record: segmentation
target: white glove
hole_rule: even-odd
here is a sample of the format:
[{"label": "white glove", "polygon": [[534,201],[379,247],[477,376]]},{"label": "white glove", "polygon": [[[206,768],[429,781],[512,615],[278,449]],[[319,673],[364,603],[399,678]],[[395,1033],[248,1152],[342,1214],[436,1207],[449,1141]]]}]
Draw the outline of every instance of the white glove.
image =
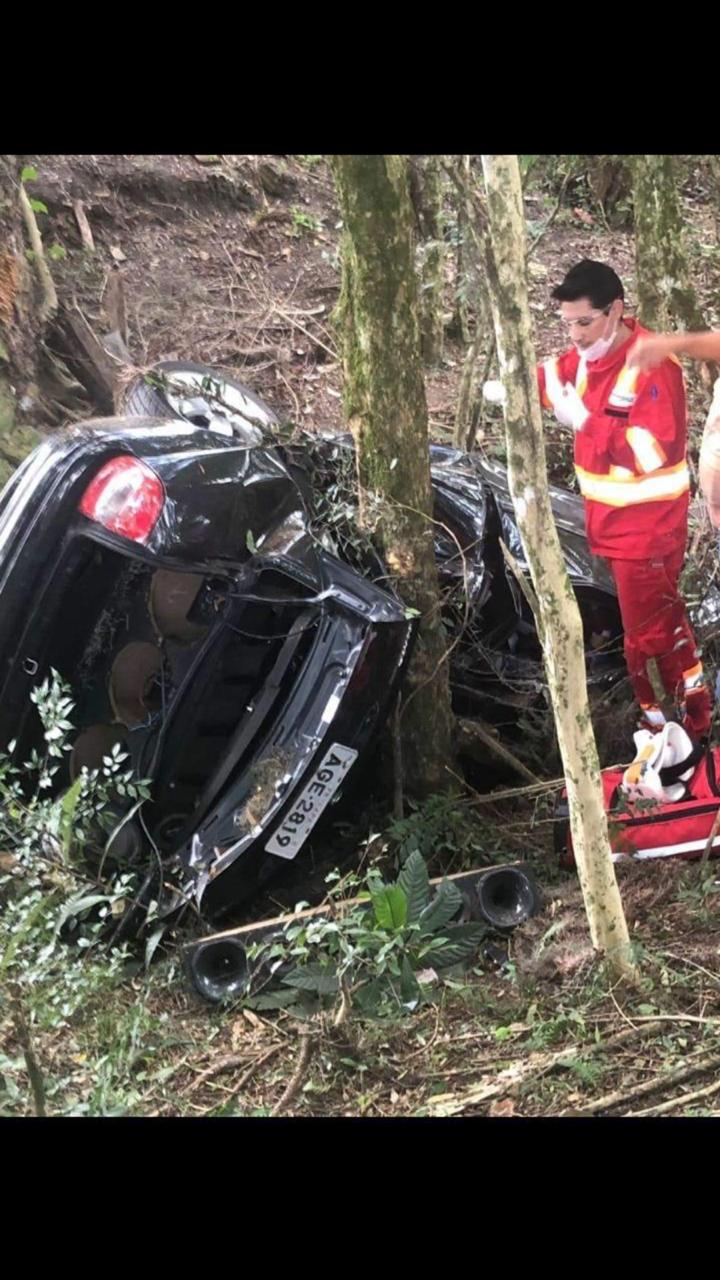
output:
[{"label": "white glove", "polygon": [[504,404],[506,400],[506,395],[504,386],[502,382],[498,380],[489,380],[484,383],[482,390],[483,398],[488,402],[494,404]]},{"label": "white glove", "polygon": [[571,427],[576,431],[581,430],[590,415],[575,387],[571,383],[566,383],[559,399],[555,401],[553,406],[556,419],[564,426]]}]

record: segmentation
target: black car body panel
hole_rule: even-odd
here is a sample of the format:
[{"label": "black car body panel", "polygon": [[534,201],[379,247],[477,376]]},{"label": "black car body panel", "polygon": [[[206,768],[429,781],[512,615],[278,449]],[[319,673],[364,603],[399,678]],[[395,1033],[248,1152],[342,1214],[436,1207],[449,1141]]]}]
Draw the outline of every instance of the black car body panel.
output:
[{"label": "black car body panel", "polygon": [[[150,842],[165,861],[179,863],[205,914],[215,919],[255,893],[287,860],[296,856],[327,805],[347,790],[385,717],[408,661],[415,627],[397,597],[320,546],[307,508],[313,487],[300,450],[256,443],[183,419],[125,417],[98,421],[58,432],[25,460],[0,496],[0,748],[15,738],[19,760],[37,743],[38,723],[28,697],[33,686],[55,667],[73,688],[78,733],[64,783],[85,766],[95,768],[117,740],[129,752],[136,775],[151,779],[152,801],[125,825],[123,838],[128,849]],[[523,593],[502,558],[501,537],[522,567],[524,562],[504,468],[479,456],[433,445],[430,460],[435,499],[436,547],[448,626],[459,636],[453,654],[452,679],[456,708],[498,718],[537,699],[544,682],[539,645]],[[569,570],[586,623],[590,678],[614,679],[620,670],[618,608],[609,574],[587,554],[581,499],[555,488],[551,499]],[[141,462],[163,486],[160,512],[148,536],[136,541],[81,513],[79,505],[103,467],[120,457]],[[333,437],[327,449],[352,448],[350,437]],[[598,634],[602,657],[596,670],[591,661]]]},{"label": "black car body panel", "polygon": [[[545,686],[542,656],[531,611],[515,575],[505,562],[500,542],[504,542],[519,569],[529,574],[510,494],[506,467],[479,453],[468,454],[448,446],[430,445],[430,469],[434,496],[435,550],[445,603],[444,616],[447,629],[454,639],[451,664],[451,680],[455,709],[462,714],[474,714],[509,727],[518,710],[536,703]],[[607,564],[589,553],[585,530],[584,503],[580,496],[550,485],[550,499],[569,577],[577,598],[583,623],[588,684],[605,689],[626,675],[622,649],[622,628],[614,584]],[[330,460],[353,448],[352,436],[342,433],[313,440],[312,449]],[[295,469],[302,468],[302,449],[294,453]],[[312,471],[309,467],[307,490],[311,488]]]},{"label": "black car body panel", "polygon": [[[96,766],[115,739],[129,751],[137,775],[151,778],[153,799],[144,812],[145,832],[165,857],[179,857],[210,916],[252,895],[283,862],[266,848],[333,747],[360,757],[380,724],[406,664],[415,627],[399,602],[321,549],[309,532],[301,494],[276,449],[244,446],[185,423],[135,419],[91,424],[59,433],[27,459],[0,498],[0,746],[16,738],[19,759],[36,743],[37,723],[29,703],[30,688],[55,667],[72,685],[79,733],[68,770]],[[121,455],[143,459],[164,485],[164,504],[151,534],[142,546],[80,514],[77,504],[104,463]],[[346,769],[332,783],[344,786]]]}]

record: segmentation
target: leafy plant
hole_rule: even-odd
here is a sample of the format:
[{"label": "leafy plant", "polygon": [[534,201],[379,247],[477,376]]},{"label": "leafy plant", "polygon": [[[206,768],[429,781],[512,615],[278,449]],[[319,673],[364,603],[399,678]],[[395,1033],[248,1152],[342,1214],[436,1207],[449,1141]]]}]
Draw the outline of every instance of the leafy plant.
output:
[{"label": "leafy plant", "polygon": [[[109,924],[122,915],[137,891],[137,871],[113,865],[111,834],[118,824],[118,810],[138,807],[149,794],[147,783],[136,779],[123,765],[128,758],[117,743],[98,770],[83,769],[69,787],[60,791],[60,779],[74,731],[70,717],[73,707],[69,687],[54,670],[30,695],[41,720],[43,746],[32,750],[28,759],[19,763],[14,741],[0,757],[0,901],[4,905],[0,923],[0,985],[11,983],[34,1017],[47,1026],[60,1026],[91,993],[115,983],[125,959],[124,951],[116,947],[97,965],[88,962],[89,952],[103,942]],[[61,938],[73,941],[73,949],[61,944]],[[90,870],[94,859],[97,867],[95,874]]]},{"label": "leafy plant", "polygon": [[388,829],[388,839],[396,854],[400,867],[414,851],[419,851],[424,858],[430,858],[441,866],[452,866],[456,869],[480,865],[492,860],[489,855],[487,834],[452,795],[435,794],[420,804],[410,802],[411,811],[407,817],[393,822]]},{"label": "leafy plant", "polygon": [[312,214],[295,206],[291,210],[293,225],[293,235],[300,236],[304,234],[315,234],[321,230],[322,226],[321,222]]},{"label": "leafy plant", "polygon": [[[463,896],[451,881],[443,881],[431,897],[427,864],[417,849],[409,855],[395,883],[385,883],[374,868],[362,883],[353,875],[328,890],[331,904],[328,914],[289,922],[281,936],[275,935],[249,949],[250,958],[255,962],[255,984],[267,987],[271,981],[280,988],[271,993],[251,995],[249,1001],[255,1008],[294,1007],[297,1012],[309,1014],[329,1005],[354,1003],[365,1012],[376,1015],[411,1012],[426,998],[430,985],[437,980],[437,972],[470,958],[486,933],[483,924],[454,922],[463,907]],[[362,885],[359,903],[344,909],[340,891]],[[338,873],[331,873],[330,882],[339,880]]]}]

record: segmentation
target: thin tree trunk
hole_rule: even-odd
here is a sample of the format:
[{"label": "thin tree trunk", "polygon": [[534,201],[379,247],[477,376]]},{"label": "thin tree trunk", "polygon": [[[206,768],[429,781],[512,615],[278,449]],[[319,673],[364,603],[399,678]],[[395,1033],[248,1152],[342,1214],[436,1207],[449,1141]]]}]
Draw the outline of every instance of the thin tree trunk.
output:
[{"label": "thin tree trunk", "polygon": [[343,282],[338,317],[343,333],[344,398],[348,420],[355,439],[360,499],[360,522],[375,535],[404,600],[421,615],[420,633],[409,675],[409,694],[402,712],[402,752],[406,786],[415,793],[448,787],[452,721],[444,632],[440,624],[440,605],[431,516],[433,509],[428,450],[428,417],[421,363],[412,219],[406,156],[341,155],[332,157],[344,227]]},{"label": "thin tree trunk", "polygon": [[612,155],[584,156],[588,185],[599,206],[602,218],[609,230],[631,225],[630,197],[631,193],[631,178],[628,170],[626,157]]},{"label": "thin tree trunk", "polygon": [[[455,163],[447,166],[455,188],[459,238],[456,301],[458,322],[463,339],[468,342],[459,385],[453,436],[455,447],[469,450],[473,447],[483,414],[481,385],[487,378],[494,351],[494,342],[485,277],[482,265],[482,238],[486,221],[484,215],[478,220],[475,213],[477,193],[474,189],[470,156],[450,157]],[[472,341],[468,337],[470,329],[468,312],[470,305],[474,309],[475,319]],[[479,379],[478,372],[483,349],[487,346],[484,374]]]},{"label": "thin tree trunk", "polygon": [[475,336],[466,353],[459,385],[453,436],[453,444],[460,449],[466,449],[470,433],[475,438],[479,405],[477,393],[478,369],[483,335],[481,327],[477,327]]},{"label": "thin tree trunk", "polygon": [[597,751],[588,707],[582,626],[577,603],[568,579],[549,500],[544,443],[525,272],[525,234],[520,175],[516,156],[483,156],[490,229],[488,273],[500,368],[506,392],[505,410],[509,484],[519,528],[538,603],[538,632],[541,640],[568,793],[573,844],[593,945],[607,960],[614,976],[635,977],[629,937],[611,856]]},{"label": "thin tree trunk", "polygon": [[420,289],[419,294],[420,312],[421,348],[424,363],[436,367],[441,361],[443,350],[443,302],[444,258],[442,202],[441,159],[438,155],[412,156],[411,192],[419,233],[418,258]]},{"label": "thin tree trunk", "polygon": [[[454,328],[465,346],[469,346],[473,339],[473,329],[470,318],[470,308],[475,306],[479,287],[477,251],[472,234],[472,203],[469,197],[469,188],[472,180],[471,159],[469,155],[449,157],[449,161],[454,164],[456,178],[457,240],[456,268],[455,309]],[[476,338],[479,319],[476,315],[474,332]]]}]

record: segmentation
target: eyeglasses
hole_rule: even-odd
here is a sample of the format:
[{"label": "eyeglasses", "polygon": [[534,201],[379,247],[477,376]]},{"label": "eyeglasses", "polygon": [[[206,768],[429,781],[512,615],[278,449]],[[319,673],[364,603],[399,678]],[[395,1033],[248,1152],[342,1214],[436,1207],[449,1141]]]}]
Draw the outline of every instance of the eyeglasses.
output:
[{"label": "eyeglasses", "polygon": [[568,330],[577,327],[584,329],[588,328],[600,319],[609,315],[612,305],[612,304],[601,311],[594,313],[572,320],[567,320],[560,313],[558,318]]}]

